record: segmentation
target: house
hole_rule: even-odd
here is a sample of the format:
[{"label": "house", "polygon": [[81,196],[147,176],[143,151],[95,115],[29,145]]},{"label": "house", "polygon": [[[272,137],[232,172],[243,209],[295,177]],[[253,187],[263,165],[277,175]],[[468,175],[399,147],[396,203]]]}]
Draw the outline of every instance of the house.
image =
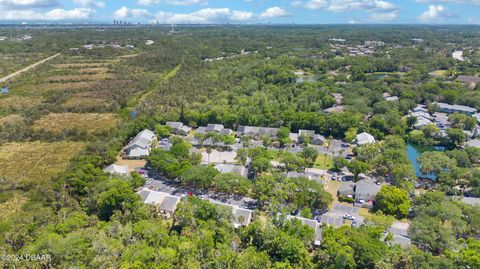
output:
[{"label": "house", "polygon": [[415,129],[420,129],[428,125],[432,124],[432,123],[429,119],[422,117],[417,117],[414,126]]},{"label": "house", "polygon": [[308,226],[314,230],[314,240],[313,245],[318,246],[321,244],[323,231],[320,226],[318,222],[315,220],[305,218],[296,216],[289,215],[285,218],[289,221],[297,220],[301,222],[303,225],[307,225]]},{"label": "house", "polygon": [[371,144],[375,143],[375,138],[371,135],[368,133],[364,132],[362,133],[357,135],[355,140],[357,145],[359,146],[367,144]]},{"label": "house", "polygon": [[9,88],[7,87],[2,87],[4,88],[0,88],[0,94],[8,94],[9,92]]},{"label": "house", "polygon": [[247,126],[239,126],[237,130],[238,137],[239,136],[254,136],[258,134],[260,128],[259,127]]},{"label": "house", "polygon": [[200,127],[198,127],[196,131],[197,134],[205,134],[207,133],[206,128],[207,127],[202,126]]},{"label": "house", "polygon": [[344,106],[334,106],[323,110],[323,112],[328,113],[339,113],[343,112],[344,108]]},{"label": "house", "polygon": [[324,144],[326,139],[325,138],[324,136],[317,134],[315,134],[313,138],[310,142],[311,144],[316,145],[322,145]]},{"label": "house", "polygon": [[214,200],[210,200],[211,203],[231,210],[232,212],[233,218],[232,223],[235,228],[237,228],[241,226],[246,226],[250,224],[252,220],[253,212],[253,211],[230,204],[222,203]]},{"label": "house", "polygon": [[223,174],[228,173],[232,173],[237,174],[243,177],[247,177],[248,175],[248,169],[243,166],[239,165],[229,164],[218,164],[214,166],[219,172]]},{"label": "house", "polygon": [[480,77],[471,76],[467,76],[462,75],[458,76],[457,80],[463,83],[468,84],[469,88],[474,89],[477,84],[480,83]]},{"label": "house", "polygon": [[225,135],[229,135],[233,134],[233,130],[228,128],[225,128],[221,130],[220,133],[220,134]]},{"label": "house", "polygon": [[136,135],[132,140],[125,148],[125,152],[127,157],[133,159],[145,157],[149,155],[151,149],[151,145],[155,137],[155,134],[151,131],[147,129],[145,129]]},{"label": "house", "polygon": [[299,137],[298,133],[290,133],[289,136],[291,143],[296,144],[299,142]]},{"label": "house", "polygon": [[369,183],[362,181],[359,182],[355,184],[355,200],[358,202],[365,203],[370,201],[374,201],[375,199],[376,194],[379,192],[381,187],[378,185],[373,183]]},{"label": "house", "polygon": [[192,128],[188,127],[190,126],[183,125],[176,133],[178,135],[182,136],[186,136],[191,132]]},{"label": "house", "polygon": [[355,188],[355,184],[349,183],[348,184],[344,184],[339,187],[337,191],[338,196],[349,197],[353,197],[355,193],[354,188]]},{"label": "house", "polygon": [[183,123],[179,122],[175,122],[167,121],[165,125],[169,127],[170,127],[172,133],[175,133],[179,131],[183,127]]},{"label": "house", "polygon": [[460,105],[452,105],[444,103],[440,103],[436,102],[433,104],[438,106],[440,111],[440,112],[450,114],[456,113],[460,113],[470,115],[470,116],[475,114],[477,111],[477,109],[471,107]]},{"label": "house", "polygon": [[110,174],[115,175],[128,175],[128,165],[123,166],[112,164],[104,169],[103,171]]},{"label": "house", "polygon": [[212,132],[220,133],[224,128],[224,125],[220,124],[208,124],[206,127],[206,131],[207,133]]},{"label": "house", "polygon": [[424,107],[426,106],[421,105],[417,105],[413,110],[413,112],[421,112],[428,113],[428,110]]},{"label": "house", "polygon": [[272,138],[276,137],[277,134],[279,129],[277,128],[264,127],[244,126],[239,126],[237,130],[237,135],[241,137],[242,136],[251,136],[257,138],[261,138],[264,136],[268,136]]},{"label": "house", "polygon": [[164,192],[160,192],[151,190],[147,188],[143,188],[137,193],[140,195],[142,202],[146,204],[150,204],[156,206],[159,211],[165,214],[166,218],[170,218],[175,211],[177,206],[181,199],[180,197],[174,196]]}]

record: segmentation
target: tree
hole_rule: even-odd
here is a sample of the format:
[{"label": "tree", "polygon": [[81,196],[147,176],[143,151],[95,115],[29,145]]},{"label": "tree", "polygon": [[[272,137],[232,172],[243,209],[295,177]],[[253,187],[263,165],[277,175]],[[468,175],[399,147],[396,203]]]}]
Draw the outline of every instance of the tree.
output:
[{"label": "tree", "polygon": [[456,146],[459,146],[465,143],[466,139],[466,136],[464,132],[460,129],[451,128],[446,130],[449,139],[452,144]]},{"label": "tree", "polygon": [[289,128],[285,127],[280,127],[277,133],[277,137],[280,143],[281,148],[282,147],[286,147],[285,146],[290,144],[290,135],[289,137],[290,132]]},{"label": "tree", "polygon": [[133,192],[132,187],[128,182],[122,179],[111,179],[103,182],[99,184],[93,198],[95,207],[93,208],[98,214],[101,219],[105,220],[109,220],[115,211],[122,211],[131,210],[138,206],[140,198],[137,194]]},{"label": "tree", "polygon": [[269,170],[272,166],[269,159],[261,156],[260,157],[254,158],[251,163],[252,168],[255,173],[256,177],[257,176],[262,173]]},{"label": "tree", "polygon": [[443,172],[453,169],[456,165],[456,161],[450,158],[442,152],[433,151],[435,152],[424,152],[418,159],[421,169],[422,173],[429,174],[433,173],[437,175]]},{"label": "tree", "polygon": [[363,173],[368,171],[369,167],[370,166],[366,163],[361,161],[355,160],[354,160],[348,164],[348,167],[349,171],[353,173],[355,181],[359,180],[358,179],[359,174]]},{"label": "tree", "polygon": [[358,130],[356,129],[358,128],[349,128],[347,132],[345,132],[345,140],[350,143],[351,142],[355,140],[357,135]]},{"label": "tree", "polygon": [[386,214],[395,216],[398,218],[403,218],[408,216],[409,211],[411,204],[408,193],[406,190],[392,186],[384,185],[377,194],[375,201],[376,201],[375,208],[376,211],[381,211]]},{"label": "tree", "polygon": [[165,138],[170,136],[171,132],[171,128],[169,126],[163,125],[156,125],[155,130],[156,134],[161,138]]},{"label": "tree", "polygon": [[247,162],[248,158],[248,149],[244,148],[241,148],[236,151],[236,153],[235,160],[239,161],[243,166],[245,166]]},{"label": "tree", "polygon": [[302,152],[298,153],[300,157],[304,159],[308,167],[312,167],[316,160],[319,154],[317,150],[314,148],[308,147],[304,147],[306,148],[303,148]]}]

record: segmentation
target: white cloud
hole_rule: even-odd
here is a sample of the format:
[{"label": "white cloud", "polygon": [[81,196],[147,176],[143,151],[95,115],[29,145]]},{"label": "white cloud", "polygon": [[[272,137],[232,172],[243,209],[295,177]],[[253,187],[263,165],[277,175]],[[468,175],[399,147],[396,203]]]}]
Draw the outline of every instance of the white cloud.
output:
[{"label": "white cloud", "polygon": [[447,12],[447,8],[446,8],[442,5],[430,5],[427,11],[426,11],[419,16],[419,19],[424,22],[436,22],[453,17],[453,15]]},{"label": "white cloud", "polygon": [[305,8],[313,10],[324,8],[328,6],[328,2],[325,0],[311,0],[305,4]]},{"label": "white cloud", "polygon": [[9,9],[16,9],[35,8],[41,8],[50,7],[58,5],[58,4],[57,0],[0,0],[0,6],[6,7]]},{"label": "white cloud", "polygon": [[279,17],[286,17],[290,15],[288,12],[283,9],[279,7],[271,7],[267,9],[262,13],[259,16],[260,19],[272,18]]},{"label": "white cloud", "polygon": [[92,17],[94,10],[87,8],[76,8],[71,10],[59,9],[55,9],[45,12],[36,12],[32,10],[11,10],[4,12],[0,13],[0,19],[11,20],[75,20],[88,19]]},{"label": "white cloud", "polygon": [[394,20],[398,17],[399,9],[396,5],[390,2],[385,1],[381,0],[311,0],[303,2],[304,1],[296,0],[292,2],[292,6],[297,7],[301,7],[312,10],[316,10],[320,9],[327,10],[333,12],[348,12],[358,10],[362,10],[370,13],[370,19],[381,21],[390,21]]},{"label": "white cloud", "polygon": [[138,4],[143,5],[152,5],[157,4],[164,3],[172,5],[177,5],[186,6],[200,4],[206,4],[208,3],[207,0],[138,0]]},{"label": "white cloud", "polygon": [[255,16],[252,12],[231,10],[228,8],[209,8],[201,9],[195,12],[189,13],[180,13],[160,12],[153,14],[144,9],[130,9],[124,6],[114,12],[114,17],[118,19],[136,18],[149,20],[153,22],[158,22],[166,24],[211,24],[237,22],[245,22],[253,20]]},{"label": "white cloud", "polygon": [[154,16],[146,10],[144,9],[130,9],[124,6],[114,12],[114,17],[117,19],[136,18],[144,18],[148,19]]},{"label": "white cloud", "polygon": [[105,2],[92,0],[74,0],[74,2],[82,6],[88,7],[92,7],[103,8],[106,6]]},{"label": "white cloud", "polygon": [[240,11],[233,11],[231,17],[232,20],[235,21],[248,21],[253,19],[254,18],[254,14],[252,12]]}]

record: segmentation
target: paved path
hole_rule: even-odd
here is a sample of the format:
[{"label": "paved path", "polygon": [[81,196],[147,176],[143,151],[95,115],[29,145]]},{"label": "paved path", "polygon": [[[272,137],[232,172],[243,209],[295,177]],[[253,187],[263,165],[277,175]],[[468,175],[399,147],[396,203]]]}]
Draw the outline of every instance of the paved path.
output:
[{"label": "paved path", "polygon": [[37,67],[37,66],[42,64],[60,55],[62,53],[59,53],[52,56],[42,60],[36,63],[24,68],[9,75],[0,79],[0,83],[6,82],[7,81],[23,73],[28,71],[33,68]]}]

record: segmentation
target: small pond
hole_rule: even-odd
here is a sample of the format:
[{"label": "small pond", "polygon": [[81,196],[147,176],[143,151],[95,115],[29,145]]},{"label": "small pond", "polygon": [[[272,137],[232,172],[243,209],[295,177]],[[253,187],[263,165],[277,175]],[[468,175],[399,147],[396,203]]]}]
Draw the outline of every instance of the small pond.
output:
[{"label": "small pond", "polygon": [[436,179],[436,175],[432,173],[433,174],[425,174],[421,172],[420,165],[417,159],[422,153],[423,152],[436,150],[433,148],[420,148],[415,146],[411,144],[407,144],[407,152],[408,158],[411,162],[415,171],[417,177],[421,178],[434,180]]}]

